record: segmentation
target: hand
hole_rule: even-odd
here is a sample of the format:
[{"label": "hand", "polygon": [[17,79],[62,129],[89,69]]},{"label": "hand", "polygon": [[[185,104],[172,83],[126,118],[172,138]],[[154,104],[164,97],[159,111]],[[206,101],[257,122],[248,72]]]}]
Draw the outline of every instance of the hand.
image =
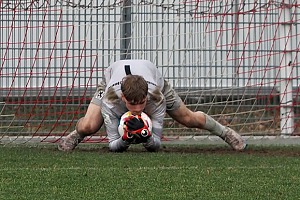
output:
[{"label": "hand", "polygon": [[[140,115],[138,116],[130,116],[125,119],[125,123],[124,133],[127,133],[127,137],[123,135],[125,138],[123,139],[130,139],[133,138],[131,142],[134,143],[143,143],[147,142],[148,138],[151,137],[151,133],[147,125],[141,117]],[[129,138],[128,137],[129,135]]]},{"label": "hand", "polygon": [[127,128],[128,131],[132,132],[136,132],[144,127],[144,123],[143,119],[139,116],[130,116],[125,119],[125,124]]},{"label": "hand", "polygon": [[152,135],[149,129],[147,128],[149,127],[146,127],[143,129],[138,133],[137,134],[137,135],[139,138],[140,143],[144,143],[147,142],[147,141],[151,136]]},{"label": "hand", "polygon": [[124,129],[124,133],[122,137],[123,142],[124,141],[128,141],[126,142],[131,143],[135,140],[134,134],[132,134],[129,132],[125,130],[125,127]]}]

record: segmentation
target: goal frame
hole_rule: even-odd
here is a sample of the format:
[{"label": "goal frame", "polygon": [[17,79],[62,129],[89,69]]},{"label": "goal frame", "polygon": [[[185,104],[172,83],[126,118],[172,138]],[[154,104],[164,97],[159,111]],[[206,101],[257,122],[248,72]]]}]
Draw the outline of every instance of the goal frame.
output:
[{"label": "goal frame", "polygon": [[[299,5],[297,1],[284,0],[277,2],[267,0],[241,2],[236,0],[228,1],[219,0],[215,1],[148,1],[140,0],[79,1],[57,0],[51,1],[21,0],[11,1],[3,0],[0,4],[1,28],[3,32],[0,37],[1,49],[0,58],[0,143],[39,142],[56,142],[73,130],[77,120],[83,116],[94,92],[104,76],[104,70],[111,63],[120,59],[147,59],[156,64],[163,75],[172,85],[189,108],[194,111],[200,110],[206,112],[224,125],[232,127],[250,141],[261,141],[290,138],[296,139],[300,133],[299,83],[299,54],[300,40]],[[191,139],[195,141],[218,141],[206,131],[185,128],[166,115],[164,142],[187,142]],[[107,142],[104,127],[97,134],[84,142]]]}]

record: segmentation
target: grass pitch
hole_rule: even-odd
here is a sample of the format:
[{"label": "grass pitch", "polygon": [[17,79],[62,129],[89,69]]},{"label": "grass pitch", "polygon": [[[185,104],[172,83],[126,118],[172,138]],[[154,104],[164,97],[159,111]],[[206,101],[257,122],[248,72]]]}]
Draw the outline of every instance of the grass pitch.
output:
[{"label": "grass pitch", "polygon": [[148,153],[140,146],[131,147],[126,153],[110,153],[105,145],[81,144],[74,152],[68,153],[58,151],[55,145],[26,146],[22,145],[10,146],[0,146],[1,155],[0,160],[0,199],[32,199],[59,200],[66,199],[74,200],[79,199],[91,200],[100,199],[111,200],[135,199],[152,200],[215,199],[226,199],[230,200],[237,199],[277,199],[300,199],[300,175],[299,171],[300,161],[300,146],[280,147],[273,146],[265,147],[249,146],[245,152],[235,152],[227,146],[191,146],[183,145],[175,146],[168,145],[163,147],[161,151],[156,153]]}]

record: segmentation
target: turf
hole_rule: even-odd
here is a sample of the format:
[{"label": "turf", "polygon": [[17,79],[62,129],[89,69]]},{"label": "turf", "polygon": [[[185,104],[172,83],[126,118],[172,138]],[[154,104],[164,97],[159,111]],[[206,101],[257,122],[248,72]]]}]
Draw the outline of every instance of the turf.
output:
[{"label": "turf", "polygon": [[159,199],[163,200],[202,199],[264,199],[298,199],[300,195],[299,187],[300,183],[299,167],[300,163],[300,146],[284,147],[259,147],[251,146],[244,152],[234,152],[226,146],[165,146],[160,152],[154,153],[147,152],[140,146],[134,147],[123,153],[110,153],[105,145],[82,145],[71,153],[59,152],[54,145],[33,146],[15,145],[0,146],[1,155],[0,160],[1,179],[0,186],[0,199],[40,199],[73,199],[89,199],[93,200],[98,199],[112,200],[123,199]]}]

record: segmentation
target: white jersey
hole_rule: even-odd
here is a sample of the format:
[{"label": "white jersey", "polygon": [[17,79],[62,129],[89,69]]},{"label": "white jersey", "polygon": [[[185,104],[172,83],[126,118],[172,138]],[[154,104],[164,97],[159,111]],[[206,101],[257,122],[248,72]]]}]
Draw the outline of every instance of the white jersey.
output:
[{"label": "white jersey", "polygon": [[[161,101],[157,102],[151,99],[151,94],[155,90],[159,89],[159,91],[162,91],[164,84],[164,80],[161,74],[155,65],[149,61],[145,60],[121,60],[114,63],[106,69],[105,74],[105,78],[106,86],[105,91],[103,96],[100,95],[102,103],[101,105],[101,109],[111,149],[117,149],[124,148],[124,141],[122,141],[118,132],[118,127],[120,118],[124,113],[128,111],[124,103],[121,99],[121,82],[124,77],[129,74],[142,76],[146,80],[148,84],[148,92],[147,103],[144,111],[151,119],[153,124],[152,133],[155,137],[160,139],[162,135],[163,125],[163,121],[166,109],[166,102],[163,95]],[[107,98],[106,93],[112,87],[119,98],[118,100],[112,102]]]},{"label": "white jersey", "polygon": [[147,82],[148,84],[148,90],[151,94],[157,87],[161,90],[162,90],[164,85],[164,81],[162,76],[155,65],[149,61],[145,60],[121,60],[114,63],[109,67],[105,70],[105,76],[106,88],[105,93],[109,88],[113,87],[120,99],[121,97],[121,82],[123,78],[124,77],[129,74],[142,76]]}]

